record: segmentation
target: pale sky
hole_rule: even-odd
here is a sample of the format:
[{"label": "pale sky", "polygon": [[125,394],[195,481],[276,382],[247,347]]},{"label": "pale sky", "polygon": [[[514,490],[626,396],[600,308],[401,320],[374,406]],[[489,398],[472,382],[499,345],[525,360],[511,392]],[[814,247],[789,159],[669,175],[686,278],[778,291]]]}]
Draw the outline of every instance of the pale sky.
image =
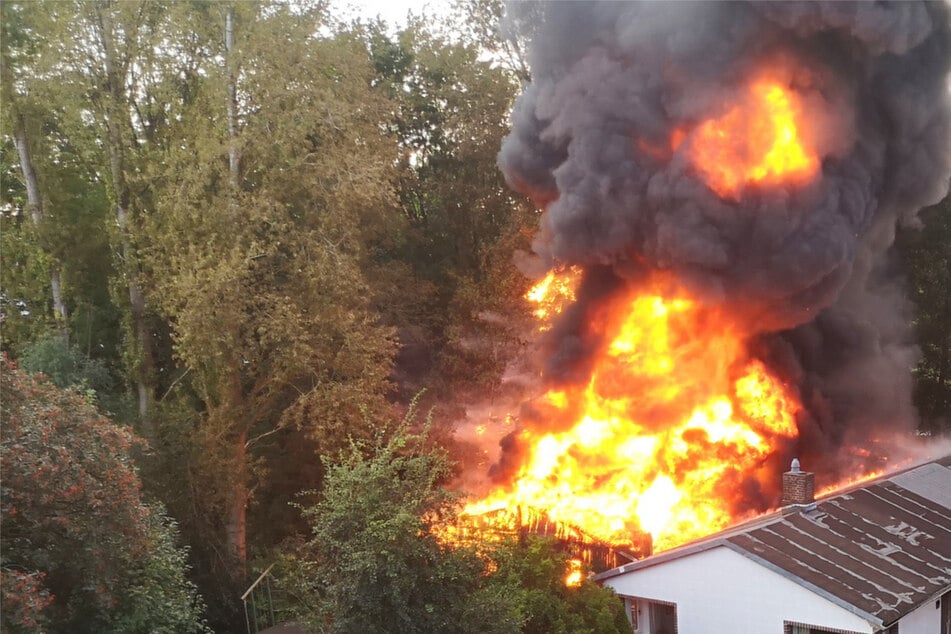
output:
[{"label": "pale sky", "polygon": [[354,15],[369,18],[380,17],[392,25],[398,24],[403,25],[406,21],[407,12],[412,11],[415,15],[426,14],[447,14],[451,8],[451,0],[331,0],[331,10],[338,16]]}]

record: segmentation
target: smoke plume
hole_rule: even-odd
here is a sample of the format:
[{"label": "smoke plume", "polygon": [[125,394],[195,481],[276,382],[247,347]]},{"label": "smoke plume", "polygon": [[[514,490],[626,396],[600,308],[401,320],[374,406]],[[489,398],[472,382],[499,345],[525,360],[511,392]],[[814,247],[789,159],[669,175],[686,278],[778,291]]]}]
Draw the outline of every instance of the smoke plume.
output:
[{"label": "smoke plume", "polygon": [[[734,314],[745,324],[750,352],[797,389],[804,411],[799,415],[799,446],[787,448],[813,463],[860,437],[869,440],[882,430],[914,427],[910,371],[919,357],[909,327],[911,311],[889,252],[897,225],[915,225],[917,211],[946,195],[951,171],[951,103],[947,83],[951,62],[951,35],[948,6],[942,2],[695,2],[515,2],[508,7],[510,29],[531,25],[529,60],[532,76],[514,107],[512,132],[502,147],[498,162],[511,187],[531,196],[545,211],[534,251],[549,265],[580,265],[586,272],[575,303],[551,332],[545,378],[551,385],[585,376],[588,352],[597,346],[585,326],[596,306],[614,292],[660,270],[707,304]],[[749,100],[749,85],[765,74],[796,95],[809,121],[809,142],[820,160],[815,177],[795,184],[743,182],[725,193],[712,187],[692,159],[698,127]]]}]

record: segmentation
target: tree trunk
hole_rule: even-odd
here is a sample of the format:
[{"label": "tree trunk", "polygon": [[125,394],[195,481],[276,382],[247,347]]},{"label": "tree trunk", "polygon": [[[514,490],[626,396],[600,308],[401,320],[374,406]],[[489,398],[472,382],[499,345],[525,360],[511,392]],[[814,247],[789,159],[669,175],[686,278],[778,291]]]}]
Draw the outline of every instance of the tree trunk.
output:
[{"label": "tree trunk", "polygon": [[[241,388],[240,370],[232,370],[229,387],[229,404],[235,411],[233,419],[241,427],[234,442],[233,483],[226,529],[227,546],[235,565],[235,574],[241,579],[247,578],[247,506],[248,502],[247,445],[247,427],[244,423],[242,413],[238,411],[243,401],[243,392]],[[227,74],[227,101],[226,106],[228,129],[229,186],[232,207],[236,206],[236,197],[239,187],[240,158],[238,146],[236,63],[234,52],[234,4],[228,3],[225,16],[225,39]]]},{"label": "tree trunk", "polygon": [[225,528],[227,549],[233,564],[234,576],[243,581],[247,575],[247,506],[249,498],[248,485],[248,470],[247,441],[251,418],[245,407],[240,365],[230,367],[225,387],[224,412],[225,417],[222,422],[230,427],[231,432],[226,437],[232,439],[231,452],[230,473],[232,480]]},{"label": "tree trunk", "polygon": [[67,311],[62,293],[62,287],[59,266],[53,263],[50,270],[54,316],[60,326],[60,330],[64,341],[69,342],[69,331],[67,321]]},{"label": "tree trunk", "polygon": [[226,10],[225,38],[227,73],[227,110],[229,153],[229,180],[232,196],[237,194],[239,183],[239,160],[237,118],[237,89],[236,84],[237,66],[234,53],[234,9],[233,4],[229,4]]},{"label": "tree trunk", "polygon": [[[24,118],[21,113],[16,113],[16,125],[15,142],[27,192],[27,204],[30,217],[34,225],[38,226],[43,219],[43,207],[38,178],[35,171],[30,150]],[[59,268],[57,264],[53,263],[50,268],[51,283],[54,317],[59,326],[63,338],[68,344],[69,336],[67,318],[67,311],[62,294],[62,288]]]},{"label": "tree trunk", "polygon": [[124,119],[128,116],[126,103],[123,95],[124,85],[124,76],[117,67],[117,63],[112,21],[108,6],[96,5],[109,97],[107,101],[106,112],[110,166],[115,202],[117,223],[119,227],[123,264],[127,277],[132,323],[140,356],[136,373],[137,393],[141,432],[147,439],[155,438],[150,416],[151,391],[149,386],[154,368],[153,352],[146,319],[145,299],[137,283],[137,273],[129,237],[129,208],[131,194],[126,181],[125,162],[122,129]]},{"label": "tree trunk", "polygon": [[15,141],[19,157],[21,169],[23,173],[26,187],[29,214],[34,224],[39,224],[42,218],[43,213],[38,181],[34,167],[28,141],[24,118],[22,114],[17,114],[16,118],[17,122]]},{"label": "tree trunk", "polygon": [[237,436],[234,442],[233,470],[232,477],[234,478],[226,527],[226,535],[228,551],[234,563],[236,578],[243,580],[247,577],[247,506],[248,502],[247,475],[247,432],[243,429]]}]

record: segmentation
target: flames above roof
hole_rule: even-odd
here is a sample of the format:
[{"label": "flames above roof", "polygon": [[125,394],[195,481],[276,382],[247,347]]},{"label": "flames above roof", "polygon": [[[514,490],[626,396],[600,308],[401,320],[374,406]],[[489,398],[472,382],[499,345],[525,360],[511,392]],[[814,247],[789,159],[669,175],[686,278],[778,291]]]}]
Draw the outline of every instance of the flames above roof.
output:
[{"label": "flames above roof", "polygon": [[898,221],[912,222],[919,208],[944,196],[951,173],[951,100],[946,83],[951,64],[948,7],[943,3],[670,3],[560,2],[510,5],[509,27],[529,27],[532,77],[514,108],[512,129],[498,160],[511,186],[533,197],[544,211],[534,253],[543,268],[570,273],[570,297],[542,312],[543,332],[537,333],[543,387],[520,410],[519,429],[510,436],[495,472],[498,487],[471,508],[474,513],[533,503],[554,518],[602,535],[648,530],[669,547],[779,503],[776,475],[797,454],[808,464],[823,464],[831,481],[880,469],[896,451],[885,439],[914,428],[910,372],[917,354],[910,335],[909,305],[884,258]]}]

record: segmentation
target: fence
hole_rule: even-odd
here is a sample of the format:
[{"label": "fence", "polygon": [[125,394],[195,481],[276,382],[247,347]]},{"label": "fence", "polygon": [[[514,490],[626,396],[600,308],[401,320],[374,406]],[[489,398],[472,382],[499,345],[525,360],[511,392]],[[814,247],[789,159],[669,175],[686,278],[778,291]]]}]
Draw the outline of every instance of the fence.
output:
[{"label": "fence", "polygon": [[243,604],[246,620],[247,634],[256,634],[263,629],[277,625],[271,593],[270,572],[275,564],[271,564],[254,582],[241,597]]}]

